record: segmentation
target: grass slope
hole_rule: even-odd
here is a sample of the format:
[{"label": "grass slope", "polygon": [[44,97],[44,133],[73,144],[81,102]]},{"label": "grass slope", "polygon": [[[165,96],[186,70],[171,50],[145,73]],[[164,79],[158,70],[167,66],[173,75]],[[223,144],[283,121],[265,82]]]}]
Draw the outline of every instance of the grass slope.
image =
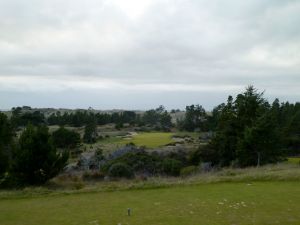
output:
[{"label": "grass slope", "polygon": [[[300,224],[300,182],[271,182],[237,183],[229,183],[207,184],[153,189],[90,193],[82,193],[67,195],[33,197],[4,199],[0,200],[0,224],[11,225],[81,225],[96,224],[115,225],[119,224],[138,225],[203,225],[237,224],[242,225],[255,224],[259,225],[272,224],[282,224],[289,225]],[[132,217],[127,216],[127,208],[132,208]]]}]

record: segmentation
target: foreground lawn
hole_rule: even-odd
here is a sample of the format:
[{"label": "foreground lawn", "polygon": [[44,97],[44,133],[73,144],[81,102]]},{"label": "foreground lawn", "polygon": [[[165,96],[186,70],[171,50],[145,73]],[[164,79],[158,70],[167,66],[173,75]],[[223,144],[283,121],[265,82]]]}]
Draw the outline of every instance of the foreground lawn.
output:
[{"label": "foreground lawn", "polygon": [[[11,225],[82,225],[95,224],[116,225],[120,224],[139,225],[218,225],[269,224],[300,224],[300,182],[255,182],[253,183],[226,183],[206,184],[165,188],[157,189],[135,190],[108,192],[69,194],[71,195],[60,194],[52,196],[32,197],[15,197],[0,199],[0,224]],[[132,208],[132,216],[127,216],[127,208]]]}]

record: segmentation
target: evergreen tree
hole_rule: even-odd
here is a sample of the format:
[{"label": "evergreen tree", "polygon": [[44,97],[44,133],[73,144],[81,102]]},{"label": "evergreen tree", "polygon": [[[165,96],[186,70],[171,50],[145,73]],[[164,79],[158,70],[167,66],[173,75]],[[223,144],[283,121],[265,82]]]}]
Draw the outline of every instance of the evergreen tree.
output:
[{"label": "evergreen tree", "polygon": [[216,134],[211,143],[212,147],[216,149],[217,154],[219,157],[219,163],[223,166],[227,166],[233,163],[237,163],[241,166],[247,166],[258,165],[279,160],[282,157],[280,132],[277,123],[277,114],[272,109],[267,101],[263,97],[263,93],[259,93],[253,86],[249,86],[244,93],[238,95],[233,103],[233,97],[229,96],[227,104],[221,112]]},{"label": "evergreen tree", "polygon": [[74,131],[66,129],[67,128],[61,127],[59,129],[53,132],[52,137],[53,142],[56,147],[63,148],[71,149],[76,147],[80,142],[80,134]]},{"label": "evergreen tree", "polygon": [[270,112],[263,115],[256,120],[254,125],[250,127],[245,127],[243,135],[239,140],[237,146],[237,157],[238,161],[241,166],[251,166],[256,165],[258,166],[262,164],[277,162],[281,159],[282,153],[281,138],[279,130],[276,123],[275,117]]},{"label": "evergreen tree", "polygon": [[216,131],[218,124],[218,122],[220,118],[223,108],[224,110],[225,104],[223,103],[215,107],[214,108],[211,115],[207,115],[207,126],[208,130],[212,131]]},{"label": "evergreen tree", "polygon": [[[149,126],[153,126],[158,130],[165,130],[165,131],[169,130],[172,126],[172,118],[170,114],[165,109],[162,105],[155,109],[147,110],[144,114],[141,119],[140,124],[144,124]],[[139,120],[138,116],[137,118],[137,122]]]},{"label": "evergreen tree", "polygon": [[172,118],[170,114],[166,111],[165,110],[162,114],[161,112],[160,119],[160,125],[163,130],[168,131],[172,126]]},{"label": "evergreen tree", "polygon": [[227,101],[227,105],[222,109],[220,116],[216,134],[212,142],[213,148],[215,148],[218,156],[220,165],[222,166],[226,166],[230,165],[230,163],[236,159],[236,149],[238,137],[238,123],[236,119],[236,115],[232,96],[229,96]]},{"label": "evergreen tree", "polygon": [[35,127],[31,125],[28,125],[21,135],[18,144],[18,146],[13,155],[13,161],[11,171],[12,175],[17,179],[20,184],[28,184],[33,185],[46,183],[45,182],[55,176],[63,169],[66,164],[68,157],[68,153],[59,154],[54,146],[51,141],[50,135],[46,126]]},{"label": "evergreen tree", "polygon": [[85,143],[95,143],[97,138],[97,125],[95,120],[91,120],[85,127],[84,133],[83,140]]},{"label": "evergreen tree", "polygon": [[9,164],[9,160],[10,154],[12,147],[13,130],[11,125],[10,122],[5,114],[1,113],[0,114],[0,177],[7,171]]},{"label": "evergreen tree", "polygon": [[300,153],[300,110],[299,110],[295,112],[295,113],[289,120],[286,125],[286,126],[283,131],[284,142],[287,149],[287,154],[290,155],[299,155]]},{"label": "evergreen tree", "polygon": [[185,117],[183,123],[183,129],[189,131],[194,131],[197,129],[202,131],[205,130],[206,113],[204,108],[200,105],[193,105],[189,106],[186,106],[186,110]]}]

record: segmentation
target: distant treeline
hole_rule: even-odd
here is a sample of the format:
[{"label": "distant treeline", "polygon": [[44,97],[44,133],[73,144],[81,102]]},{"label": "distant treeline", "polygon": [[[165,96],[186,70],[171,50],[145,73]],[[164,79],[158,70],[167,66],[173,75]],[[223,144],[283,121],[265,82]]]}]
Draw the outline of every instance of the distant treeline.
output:
[{"label": "distant treeline", "polygon": [[117,127],[121,128],[125,124],[135,125],[140,126],[148,125],[157,126],[158,128],[165,129],[172,127],[172,119],[170,115],[162,105],[156,109],[152,109],[147,111],[142,114],[139,114],[134,111],[125,111],[109,113],[95,113],[88,110],[79,110],[71,113],[67,112],[62,113],[59,111],[51,114],[47,118],[41,111],[35,110],[28,111],[28,106],[25,111],[22,107],[17,107],[12,109],[12,115],[11,119],[12,123],[16,126],[25,126],[28,124],[39,125],[43,124],[50,125],[58,125],[63,126],[67,125],[75,127],[79,127],[84,126],[92,122],[96,123],[96,125],[104,125],[112,123],[116,124]]},{"label": "distant treeline", "polygon": [[[187,106],[184,115],[178,118],[172,118],[174,112],[170,113],[163,106],[140,113],[128,111],[109,113],[95,113],[88,110],[69,113],[56,112],[47,117],[43,112],[26,107],[13,108],[10,119],[4,113],[0,113],[0,185],[5,181],[10,183],[35,184],[43,183],[59,173],[66,163],[68,154],[56,150],[56,148],[68,150],[77,146],[80,142],[95,143],[98,139],[97,125],[104,125],[110,123],[114,123],[117,129],[121,129],[125,123],[135,127],[147,127],[147,130],[161,130],[168,131],[175,128],[186,131],[197,132],[210,131],[211,139],[207,145],[201,145],[192,152],[190,158],[194,165],[204,162],[209,162],[214,166],[232,166],[241,167],[258,165],[277,162],[283,160],[288,156],[300,155],[300,103],[293,104],[286,102],[280,103],[278,99],[271,103],[264,98],[264,94],[257,91],[253,86],[248,86],[246,90],[235,97],[229,96],[226,102],[215,107],[211,113],[207,113],[201,105],[193,105]],[[77,127],[85,126],[83,140],[78,133],[63,127],[67,125]],[[50,133],[47,125],[61,125],[57,131]],[[20,127],[26,126],[19,138],[16,134]],[[179,163],[167,161],[167,165],[172,166]]]},{"label": "distant treeline", "polygon": [[[88,110],[78,110],[74,112],[63,112],[57,111],[47,116],[41,111],[32,109],[28,106],[18,107],[12,108],[11,112],[12,112],[11,122],[15,127],[26,126],[27,124],[38,125],[52,125],[80,127],[84,126],[92,122],[97,125],[116,124],[117,127],[121,128],[125,123],[134,126],[152,126],[158,129],[165,129],[167,130],[172,127],[175,127],[181,130],[194,132],[209,131],[217,131],[222,115],[226,109],[226,103],[222,103],[214,108],[212,112],[208,112],[200,105],[193,105],[187,106],[181,117],[172,120],[172,115],[181,111],[172,109],[169,113],[162,105],[155,109],[151,109],[144,112],[137,113],[134,111],[125,111],[106,113],[95,112]],[[300,103],[293,104],[288,102],[279,102],[278,98],[271,104],[264,99],[265,110],[269,109],[276,114],[276,123],[280,129],[285,130],[295,129],[293,128],[295,121],[299,116]],[[244,110],[253,111],[252,107],[249,102],[244,104],[248,104]],[[232,110],[238,110],[236,105]]]}]

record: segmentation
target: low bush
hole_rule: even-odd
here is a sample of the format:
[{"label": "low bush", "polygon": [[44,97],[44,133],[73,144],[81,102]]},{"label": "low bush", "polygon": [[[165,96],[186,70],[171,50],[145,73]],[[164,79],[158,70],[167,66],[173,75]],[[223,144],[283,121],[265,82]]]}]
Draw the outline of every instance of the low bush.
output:
[{"label": "low bush", "polygon": [[105,176],[105,174],[103,172],[99,171],[86,171],[83,175],[83,177],[82,175],[83,180],[91,181],[96,180],[103,180]]},{"label": "low bush", "polygon": [[110,177],[119,178],[130,178],[134,177],[133,169],[131,167],[124,163],[116,163],[112,165],[111,165],[109,169],[108,174]]},{"label": "low bush", "polygon": [[189,166],[182,168],[180,171],[180,176],[185,177],[192,175],[198,172],[199,168],[198,170],[198,167],[194,166]]},{"label": "low bush", "polygon": [[151,175],[155,175],[161,171],[161,159],[159,155],[152,153],[154,154],[147,153],[147,152],[143,150],[139,150],[135,152],[129,152],[119,157],[112,160],[106,162],[101,168],[102,171],[107,172],[108,172],[111,166],[117,163],[120,163],[125,164],[129,166],[133,169],[135,173],[146,173]]},{"label": "low bush", "polygon": [[195,151],[191,151],[188,157],[188,160],[190,164],[194,165],[198,165],[202,162],[210,162],[213,164],[211,165],[216,165],[219,158],[219,157],[216,151],[212,147],[212,146],[208,144],[208,145],[199,146],[199,148],[194,150]]},{"label": "low bush", "polygon": [[178,176],[180,173],[180,169],[181,171],[182,164],[179,160],[168,158],[167,158],[162,161],[162,168],[163,172],[167,175]]},{"label": "low bush", "polygon": [[119,163],[128,165],[133,170],[135,174],[142,174],[148,176],[165,175],[172,176],[176,176],[180,175],[180,170],[182,167],[190,165],[187,161],[187,156],[186,152],[180,150],[178,151],[173,151],[166,153],[167,152],[162,153],[154,152],[148,152],[143,149],[139,148],[133,152],[129,152],[119,156],[119,157],[108,160],[101,167],[101,171],[108,174],[111,167],[115,164]]}]

